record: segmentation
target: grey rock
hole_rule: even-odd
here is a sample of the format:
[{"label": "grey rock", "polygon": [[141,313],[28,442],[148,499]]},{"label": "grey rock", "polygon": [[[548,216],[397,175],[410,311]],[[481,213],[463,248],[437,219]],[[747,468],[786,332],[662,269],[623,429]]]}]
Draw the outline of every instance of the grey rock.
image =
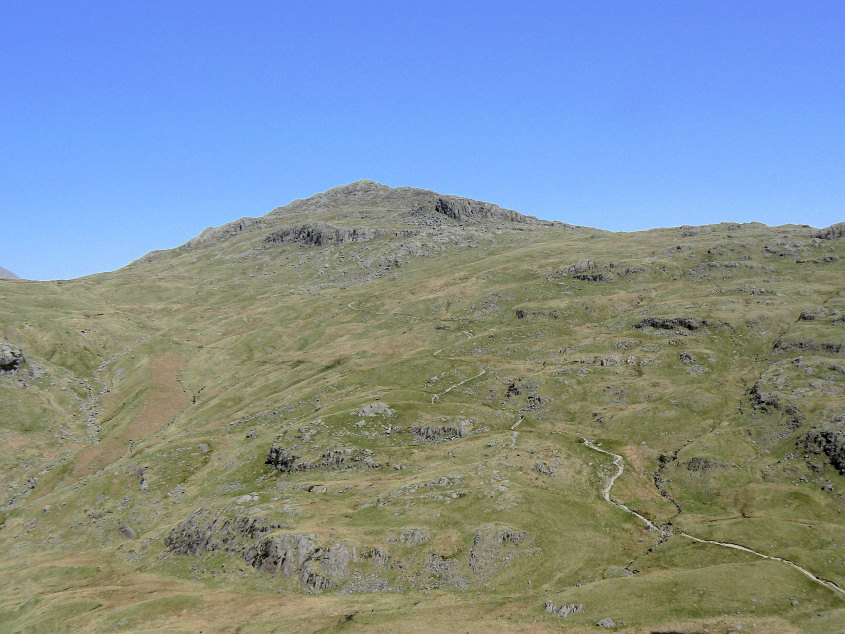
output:
[{"label": "grey rock", "polygon": [[664,329],[675,330],[681,328],[689,330],[696,330],[701,328],[705,325],[704,321],[696,318],[688,317],[663,318],[659,317],[646,317],[638,322],[634,327],[638,328],[650,327],[660,329]]},{"label": "grey rock", "polygon": [[818,238],[829,240],[841,238],[845,235],[845,222],[841,222],[833,224],[828,227],[821,230],[814,235]]},{"label": "grey rock", "polygon": [[268,452],[265,464],[270,465],[277,471],[281,473],[288,473],[301,472],[318,469],[347,470],[360,468],[365,469],[380,468],[381,464],[372,459],[372,451],[365,449],[340,448],[327,450],[317,457],[308,461],[304,461],[282,446],[273,445]]},{"label": "grey rock", "polygon": [[326,552],[323,562],[323,567],[329,577],[341,578],[347,575],[347,565],[354,559],[352,551],[345,544],[338,542],[329,547]]},{"label": "grey rock", "polygon": [[609,628],[614,628],[616,623],[610,618],[605,618],[596,622],[596,627]]},{"label": "grey rock", "polygon": [[469,435],[472,430],[472,425],[467,421],[456,424],[413,426],[408,430],[415,436],[414,442],[418,444],[432,444],[462,438]]},{"label": "grey rock", "polygon": [[566,617],[573,614],[577,614],[581,612],[583,608],[582,604],[578,604],[570,603],[564,604],[559,607],[555,605],[551,600],[546,600],[545,607],[546,612],[554,614],[561,617]]},{"label": "grey rock", "polygon": [[294,455],[283,447],[274,445],[269,449],[265,464],[273,466],[273,468],[281,473],[291,473],[294,469],[298,456]]},{"label": "grey rock", "polygon": [[267,227],[267,219],[261,218],[244,217],[237,220],[218,227],[208,227],[198,236],[187,242],[182,248],[186,250],[191,250],[211,244],[216,244],[227,240],[243,232],[254,228],[257,229]]},{"label": "grey rock", "polygon": [[350,581],[340,590],[340,594],[346,594],[369,593],[386,591],[390,589],[388,581],[376,575],[370,575],[366,577],[361,576]]},{"label": "grey rock", "polygon": [[205,509],[200,509],[174,527],[164,541],[167,548],[176,554],[193,556],[218,551],[241,552],[244,540],[253,540],[275,528],[283,527],[277,524],[272,524],[261,518],[253,518],[239,515],[232,518],[225,517]]},{"label": "grey rock", "polygon": [[570,275],[575,275],[582,274],[597,268],[596,261],[589,259],[583,259],[574,263],[564,270],[564,273]]},{"label": "grey rock", "polygon": [[136,531],[131,527],[125,524],[121,524],[119,528],[120,532],[128,539],[136,539],[137,535]]},{"label": "grey rock", "polygon": [[426,543],[429,539],[428,533],[419,529],[413,528],[409,529],[406,529],[402,531],[399,538],[402,543],[409,546]]},{"label": "grey rock", "polygon": [[284,534],[262,539],[243,550],[243,558],[248,564],[261,571],[270,574],[279,574],[290,577],[295,576],[303,584],[315,590],[324,590],[336,588],[339,581],[346,577],[348,565],[354,558],[354,550],[344,543],[337,543],[326,549],[316,545],[314,535]]},{"label": "grey rock", "polygon": [[554,466],[538,460],[535,464],[535,470],[542,475],[552,477],[557,474],[557,470]]},{"label": "grey rock", "polygon": [[351,242],[365,242],[388,235],[396,235],[396,237],[410,237],[411,233],[400,236],[394,232],[365,227],[347,228],[340,228],[324,223],[312,223],[282,228],[267,235],[262,243],[267,246],[285,243],[297,243],[303,246],[322,246],[334,244],[338,245]]},{"label": "grey rock", "polygon": [[845,344],[841,341],[815,341],[811,339],[791,340],[782,338],[777,340],[774,346],[774,352],[778,353],[800,351],[813,351],[826,352],[836,354],[842,353],[845,349]]},{"label": "grey rock", "polygon": [[346,470],[360,468],[380,468],[381,464],[374,461],[371,456],[372,452],[369,450],[353,449],[345,448],[343,449],[334,449],[326,451],[317,459],[304,464],[298,465],[298,470],[307,470],[323,468],[337,470]]},{"label": "grey rock", "polygon": [[609,282],[614,280],[614,276],[609,274],[603,273],[582,273],[580,274],[575,274],[572,276],[573,278],[581,281],[596,282]]},{"label": "grey rock", "polygon": [[687,364],[693,364],[697,361],[692,355],[686,352],[681,352],[679,355],[679,359],[680,363]]},{"label": "grey rock", "polygon": [[688,471],[695,472],[700,472],[712,469],[724,469],[726,465],[725,465],[705,456],[694,456],[687,461],[679,463],[681,466],[685,467]]},{"label": "grey rock", "polygon": [[470,554],[470,569],[477,574],[493,574],[500,565],[509,563],[510,557],[507,546],[509,544],[519,545],[529,536],[526,531],[508,528],[498,529],[491,526],[487,526],[477,531]]},{"label": "grey rock", "polygon": [[388,404],[377,401],[364,406],[358,410],[357,410],[352,414],[362,417],[372,417],[377,416],[388,417],[392,417],[395,415],[395,411],[388,406]]},{"label": "grey rock", "polygon": [[434,206],[435,213],[441,214],[455,220],[495,220],[520,223],[528,223],[537,222],[536,218],[526,216],[515,211],[504,209],[494,204],[453,196],[443,196],[438,198]]},{"label": "grey rock", "polygon": [[373,548],[366,551],[362,554],[362,558],[370,560],[380,565],[385,565],[390,561],[391,555],[386,551],[379,548]]},{"label": "grey rock", "polygon": [[799,321],[819,321],[832,322],[834,325],[845,326],[845,312],[838,309],[832,309],[822,306],[806,310],[801,313],[799,317]]},{"label": "grey rock", "polygon": [[15,371],[23,364],[25,360],[20,349],[12,346],[11,344],[3,342],[4,343],[0,343],[0,371]]},{"label": "grey rock", "polygon": [[828,457],[831,465],[838,470],[840,475],[845,475],[845,433],[831,430],[814,430],[807,433],[804,440],[804,451],[816,454],[823,454]]}]

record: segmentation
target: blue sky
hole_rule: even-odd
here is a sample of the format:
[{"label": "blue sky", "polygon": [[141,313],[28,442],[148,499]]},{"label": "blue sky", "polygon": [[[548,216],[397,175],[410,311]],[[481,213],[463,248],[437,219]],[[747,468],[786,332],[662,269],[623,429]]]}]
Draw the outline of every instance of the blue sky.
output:
[{"label": "blue sky", "polygon": [[0,0],[0,265],[31,279],[67,278],[117,268],[151,250],[177,246],[206,228],[246,215],[261,215],[292,200],[365,177],[393,186],[414,186],[487,200],[540,217],[616,230],[747,220],[825,226],[845,218],[845,5],[841,1],[761,2],[417,2],[49,2]]}]

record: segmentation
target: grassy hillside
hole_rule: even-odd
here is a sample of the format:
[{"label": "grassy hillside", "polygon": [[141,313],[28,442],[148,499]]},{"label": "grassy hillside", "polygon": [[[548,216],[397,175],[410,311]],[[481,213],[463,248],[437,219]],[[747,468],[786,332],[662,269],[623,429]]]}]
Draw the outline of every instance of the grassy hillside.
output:
[{"label": "grassy hillside", "polygon": [[[67,281],[0,280],[0,342],[7,343],[9,363],[0,376],[0,631],[276,631],[324,629],[590,631],[604,618],[623,631],[837,631],[845,626],[845,458],[845,245],[839,228],[726,224],[618,234],[538,220],[484,203],[363,181],[208,231],[179,249],[151,254],[119,271]],[[602,490],[615,474],[614,454],[624,467],[605,500]],[[691,537],[745,547],[754,552],[694,541]],[[556,613],[565,603],[580,607],[566,617]]]}]

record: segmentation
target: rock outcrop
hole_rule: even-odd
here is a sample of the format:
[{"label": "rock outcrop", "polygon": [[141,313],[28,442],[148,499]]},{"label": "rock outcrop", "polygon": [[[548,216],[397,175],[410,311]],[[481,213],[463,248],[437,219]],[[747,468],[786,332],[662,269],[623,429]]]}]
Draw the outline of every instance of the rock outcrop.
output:
[{"label": "rock outcrop", "polygon": [[165,544],[169,550],[177,554],[194,556],[217,551],[241,553],[244,540],[253,540],[276,528],[281,528],[283,525],[271,524],[262,519],[238,515],[233,518],[218,515],[208,509],[200,509],[174,527],[165,539]]},{"label": "rock outcrop", "polygon": [[583,608],[582,604],[567,603],[560,606],[561,607],[556,606],[554,602],[547,600],[545,604],[545,609],[547,613],[551,613],[561,617],[565,617],[573,614],[577,614],[581,612]]},{"label": "rock outcrop", "polygon": [[269,449],[265,464],[271,466],[280,473],[288,473],[301,472],[318,469],[345,470],[360,468],[380,468],[381,465],[372,459],[373,452],[366,449],[352,449],[348,448],[334,449],[329,449],[316,458],[306,461],[301,461],[299,456],[295,455],[283,446],[273,445]]},{"label": "rock outcrop", "polygon": [[409,237],[414,232],[392,232],[366,227],[342,228],[322,223],[314,223],[282,228],[267,235],[263,241],[264,246],[269,246],[285,243],[296,243],[308,247],[316,247],[328,245],[338,245],[351,242],[366,242],[383,236],[392,235],[399,237]]},{"label": "rock outcrop", "polygon": [[804,450],[807,452],[826,455],[829,459],[831,465],[838,470],[840,475],[845,475],[845,433],[840,433],[830,430],[815,430],[807,433],[804,443]]},{"label": "rock outcrop", "polygon": [[325,590],[337,587],[338,582],[347,576],[347,566],[354,558],[354,550],[345,544],[338,542],[327,548],[320,547],[315,541],[315,535],[286,534],[263,539],[249,547],[243,553],[244,560],[250,565],[263,572],[298,578],[301,583],[316,590]]},{"label": "rock outcrop", "polygon": [[164,542],[170,551],[178,555],[193,556],[222,551],[240,556],[250,565],[263,572],[298,578],[301,583],[315,590],[325,590],[337,587],[338,582],[347,576],[349,563],[355,560],[355,549],[340,541],[324,549],[317,543],[315,535],[305,535],[293,533],[268,534],[286,526],[278,524],[272,524],[263,519],[243,516],[226,517],[201,509],[175,526]]},{"label": "rock outcrop", "polygon": [[417,444],[431,444],[465,437],[472,432],[472,424],[466,420],[456,424],[413,426],[409,430],[415,438],[414,441]]},{"label": "rock outcrop", "polygon": [[290,452],[284,447],[274,445],[270,447],[265,463],[266,465],[270,465],[277,471],[281,473],[289,473],[293,471],[298,457]]},{"label": "rock outcrop", "polygon": [[845,222],[841,222],[833,224],[828,227],[821,230],[815,234],[815,237],[829,240],[841,238],[845,235]]},{"label": "rock outcrop", "polygon": [[470,569],[477,574],[490,574],[495,573],[500,565],[507,565],[514,554],[506,546],[511,545],[519,545],[527,539],[528,535],[527,531],[509,528],[499,529],[489,526],[477,530],[470,554]]},{"label": "rock outcrop", "polygon": [[210,244],[220,243],[251,229],[259,229],[267,227],[269,223],[266,218],[243,217],[237,220],[225,224],[218,227],[209,227],[204,230],[196,237],[188,241],[182,248],[188,250],[192,250]]},{"label": "rock outcrop", "polygon": [[841,340],[837,341],[817,341],[809,339],[792,340],[781,338],[774,344],[774,352],[813,351],[824,352],[836,354],[842,353],[845,349],[845,344]]},{"label": "rock outcrop", "polygon": [[17,370],[25,361],[21,350],[7,343],[0,343],[0,371],[8,372]]},{"label": "rock outcrop", "polygon": [[688,330],[696,330],[702,328],[706,323],[702,320],[697,318],[689,317],[661,318],[663,317],[645,317],[633,326],[638,329],[646,327],[650,327],[658,329],[676,330],[682,328]]},{"label": "rock outcrop", "polygon": [[515,211],[502,208],[494,204],[453,196],[438,197],[434,205],[434,211],[438,213],[458,221],[482,219],[521,223],[533,223],[538,222],[536,218],[526,216]]},{"label": "rock outcrop", "polygon": [[371,417],[375,416],[392,417],[395,415],[395,411],[392,409],[385,403],[377,401],[364,406],[352,413],[361,417]]}]

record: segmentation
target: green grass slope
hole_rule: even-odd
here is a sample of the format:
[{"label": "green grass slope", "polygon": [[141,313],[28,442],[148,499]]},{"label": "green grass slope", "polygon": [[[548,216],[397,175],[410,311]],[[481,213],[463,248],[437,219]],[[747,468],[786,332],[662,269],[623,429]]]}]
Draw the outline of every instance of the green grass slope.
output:
[{"label": "green grass slope", "polygon": [[[363,181],[204,233],[181,248],[151,254],[119,271],[67,281],[0,280],[0,340],[23,355],[0,373],[0,631],[266,631],[360,629],[403,631],[593,631],[606,618],[620,631],[839,631],[845,624],[845,474],[845,245],[840,232],[805,227],[725,224],[618,234],[542,221],[485,203]],[[617,471],[610,457],[581,443],[584,437],[623,459],[610,498],[647,518],[659,531],[604,498],[601,491]],[[547,602],[581,606],[568,617],[545,611]],[[747,547],[748,551],[693,541],[688,536]]]}]

